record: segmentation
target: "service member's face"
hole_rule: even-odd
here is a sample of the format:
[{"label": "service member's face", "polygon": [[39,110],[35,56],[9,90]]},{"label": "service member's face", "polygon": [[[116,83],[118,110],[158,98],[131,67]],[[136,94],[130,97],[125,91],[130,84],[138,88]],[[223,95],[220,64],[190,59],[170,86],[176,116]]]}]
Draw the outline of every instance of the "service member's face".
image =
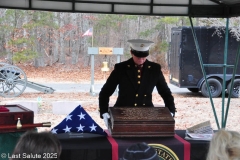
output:
[{"label": "service member's face", "polygon": [[139,65],[143,64],[146,60],[146,57],[137,57],[133,54],[132,53],[133,60],[135,64]]}]

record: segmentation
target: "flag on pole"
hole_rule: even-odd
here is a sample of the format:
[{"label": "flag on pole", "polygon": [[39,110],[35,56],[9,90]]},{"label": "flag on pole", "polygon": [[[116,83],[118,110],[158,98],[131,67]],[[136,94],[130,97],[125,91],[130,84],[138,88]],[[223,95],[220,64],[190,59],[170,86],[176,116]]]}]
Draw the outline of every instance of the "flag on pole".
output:
[{"label": "flag on pole", "polygon": [[53,134],[66,133],[70,132],[75,133],[87,133],[98,134],[107,136],[107,133],[97,124],[83,108],[80,105],[74,109],[61,123],[54,127],[51,131]]},{"label": "flag on pole", "polygon": [[82,36],[82,37],[85,36],[92,36],[93,34],[93,28],[91,28],[87,30]]}]

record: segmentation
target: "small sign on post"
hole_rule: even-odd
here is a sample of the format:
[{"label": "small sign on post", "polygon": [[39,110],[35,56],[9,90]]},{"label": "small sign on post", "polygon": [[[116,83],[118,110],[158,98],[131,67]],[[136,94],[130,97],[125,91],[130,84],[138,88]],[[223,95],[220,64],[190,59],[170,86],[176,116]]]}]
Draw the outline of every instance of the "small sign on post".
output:
[{"label": "small sign on post", "polygon": [[114,54],[113,53],[113,48],[109,47],[99,47],[99,54],[108,55]]}]

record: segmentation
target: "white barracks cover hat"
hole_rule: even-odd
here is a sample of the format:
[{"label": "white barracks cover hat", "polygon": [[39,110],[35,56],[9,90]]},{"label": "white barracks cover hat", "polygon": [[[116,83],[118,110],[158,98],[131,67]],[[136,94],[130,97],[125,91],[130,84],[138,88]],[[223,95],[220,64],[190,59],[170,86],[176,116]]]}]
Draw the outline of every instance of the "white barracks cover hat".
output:
[{"label": "white barracks cover hat", "polygon": [[150,47],[154,42],[152,41],[140,39],[133,39],[126,41],[130,43],[130,46],[133,50],[138,51],[145,52],[143,51],[148,51]]}]

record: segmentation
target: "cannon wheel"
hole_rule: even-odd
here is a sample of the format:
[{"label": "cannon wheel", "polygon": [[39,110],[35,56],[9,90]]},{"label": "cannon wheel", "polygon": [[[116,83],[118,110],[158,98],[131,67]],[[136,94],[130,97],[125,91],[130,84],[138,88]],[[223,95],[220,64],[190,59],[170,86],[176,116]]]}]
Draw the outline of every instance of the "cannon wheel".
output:
[{"label": "cannon wheel", "polygon": [[[26,75],[23,70],[15,66],[7,64],[5,65],[3,64],[3,67],[0,68],[0,96],[9,98],[12,97],[16,97],[23,93],[27,85],[27,79]],[[0,63],[0,67],[2,64],[2,63]]]}]

